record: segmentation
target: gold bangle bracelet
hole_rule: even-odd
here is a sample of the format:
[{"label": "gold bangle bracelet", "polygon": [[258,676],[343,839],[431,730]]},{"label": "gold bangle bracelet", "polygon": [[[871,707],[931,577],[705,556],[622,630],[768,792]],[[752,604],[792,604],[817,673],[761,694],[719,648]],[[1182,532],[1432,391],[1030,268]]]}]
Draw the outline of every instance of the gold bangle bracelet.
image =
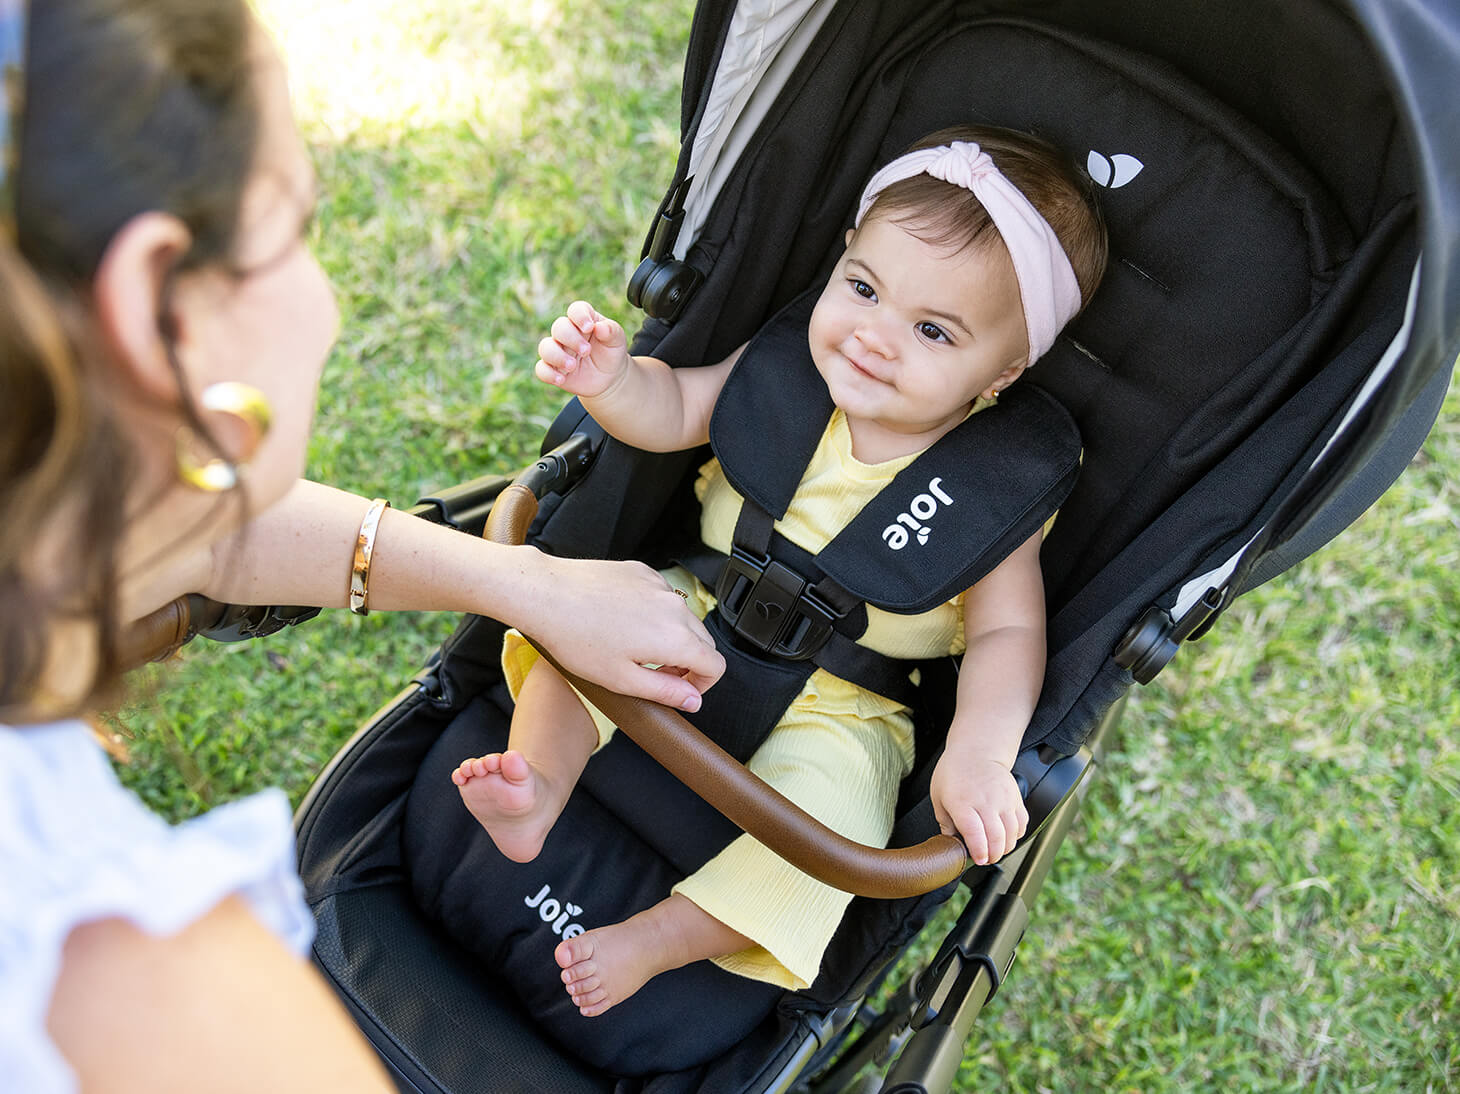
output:
[{"label": "gold bangle bracelet", "polygon": [[362,616],[369,615],[369,575],[375,540],[380,519],[385,509],[390,507],[390,502],[383,498],[376,498],[370,503],[361,524],[356,541],[350,578],[349,607],[352,613]]}]

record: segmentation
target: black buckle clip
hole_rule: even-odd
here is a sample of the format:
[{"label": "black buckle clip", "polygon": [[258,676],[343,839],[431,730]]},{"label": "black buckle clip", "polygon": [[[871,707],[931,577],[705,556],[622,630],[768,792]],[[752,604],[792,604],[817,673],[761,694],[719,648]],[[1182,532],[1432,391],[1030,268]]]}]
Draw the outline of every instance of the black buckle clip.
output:
[{"label": "black buckle clip", "polygon": [[823,601],[800,575],[781,563],[765,557],[757,558],[735,547],[724,565],[716,592],[719,613],[739,636],[758,649],[788,660],[804,660],[813,656],[824,646],[841,615]]}]

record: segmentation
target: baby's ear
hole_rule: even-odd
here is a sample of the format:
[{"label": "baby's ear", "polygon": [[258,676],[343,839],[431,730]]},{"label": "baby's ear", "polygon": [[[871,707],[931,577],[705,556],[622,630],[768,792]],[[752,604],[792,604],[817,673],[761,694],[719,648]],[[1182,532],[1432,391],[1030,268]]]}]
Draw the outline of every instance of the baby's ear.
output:
[{"label": "baby's ear", "polygon": [[856,228],[849,228],[846,232],[844,238],[844,247],[849,247],[856,233]]},{"label": "baby's ear", "polygon": [[994,379],[985,395],[996,395],[1008,387],[1020,377],[1027,367],[1027,362],[1020,362],[1008,367]]}]

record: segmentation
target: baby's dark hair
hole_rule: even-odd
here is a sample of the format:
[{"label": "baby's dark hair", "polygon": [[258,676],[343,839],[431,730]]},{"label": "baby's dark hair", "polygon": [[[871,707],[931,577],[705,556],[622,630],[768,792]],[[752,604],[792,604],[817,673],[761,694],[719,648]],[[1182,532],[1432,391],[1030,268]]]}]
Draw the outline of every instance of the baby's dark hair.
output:
[{"label": "baby's dark hair", "polygon": [[[1109,251],[1105,227],[1089,176],[1052,144],[1030,134],[995,126],[960,125],[933,132],[916,142],[905,151],[941,146],[956,141],[975,142],[1045,218],[1056,234],[1072,266],[1081,293],[1081,308],[1088,303],[1103,275]],[[878,216],[894,220],[931,246],[947,247],[955,253],[969,247],[985,245],[999,235],[988,213],[971,191],[922,173],[893,183],[878,195],[866,217]]]}]

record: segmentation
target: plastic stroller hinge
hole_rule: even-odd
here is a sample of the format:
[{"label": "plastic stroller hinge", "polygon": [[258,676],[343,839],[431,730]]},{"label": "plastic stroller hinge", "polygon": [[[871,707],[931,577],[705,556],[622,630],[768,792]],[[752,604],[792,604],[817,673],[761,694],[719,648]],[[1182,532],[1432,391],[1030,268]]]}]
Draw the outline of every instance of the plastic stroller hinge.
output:
[{"label": "plastic stroller hinge", "polygon": [[586,433],[575,433],[513,479],[515,484],[527,486],[539,500],[549,494],[564,493],[581,479],[592,464],[596,451],[592,438]]},{"label": "plastic stroller hinge", "polygon": [[237,642],[270,635],[288,626],[293,626],[318,616],[322,610],[318,607],[222,604],[193,593],[188,599],[193,609],[193,633],[220,642]]},{"label": "plastic stroller hinge", "polygon": [[672,324],[676,320],[703,279],[703,275],[688,264],[675,258],[671,251],[684,221],[683,203],[694,177],[689,176],[673,187],[667,199],[665,209],[656,220],[648,252],[631,277],[627,289],[627,298],[632,305],[645,311],[650,316]]},{"label": "plastic stroller hinge", "polygon": [[1177,622],[1166,609],[1153,605],[1128,629],[1112,653],[1119,667],[1130,669],[1137,683],[1149,684],[1174,657],[1182,642],[1199,635],[1223,605],[1226,593],[1213,587]]}]

